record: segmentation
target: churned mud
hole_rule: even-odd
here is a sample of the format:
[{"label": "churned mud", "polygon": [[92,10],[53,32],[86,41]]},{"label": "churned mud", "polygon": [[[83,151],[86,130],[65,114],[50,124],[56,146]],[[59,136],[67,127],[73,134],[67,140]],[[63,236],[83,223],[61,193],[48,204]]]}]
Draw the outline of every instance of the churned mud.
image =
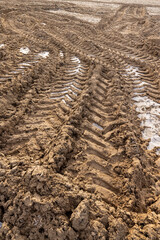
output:
[{"label": "churned mud", "polygon": [[159,68],[160,60],[160,39],[159,34],[160,20],[158,7],[147,1],[148,6],[142,5],[122,4],[118,1],[105,3],[80,3],[56,1],[1,1],[0,10],[0,185],[0,240],[7,240],[86,240],[145,240],[149,239],[156,240],[160,239],[160,72]]}]

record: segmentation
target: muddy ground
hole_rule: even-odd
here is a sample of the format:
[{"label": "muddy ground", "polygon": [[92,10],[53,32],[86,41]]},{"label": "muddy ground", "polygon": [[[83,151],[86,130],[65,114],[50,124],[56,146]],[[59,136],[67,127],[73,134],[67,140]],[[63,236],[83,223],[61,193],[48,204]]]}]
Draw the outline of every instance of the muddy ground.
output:
[{"label": "muddy ground", "polygon": [[155,5],[156,11],[149,11],[149,5],[130,5],[104,3],[86,3],[81,5],[73,2],[36,1],[1,1],[0,8],[0,182],[0,240],[81,240],[133,240],[160,239],[160,72],[159,68],[160,60],[160,23],[159,8]]}]

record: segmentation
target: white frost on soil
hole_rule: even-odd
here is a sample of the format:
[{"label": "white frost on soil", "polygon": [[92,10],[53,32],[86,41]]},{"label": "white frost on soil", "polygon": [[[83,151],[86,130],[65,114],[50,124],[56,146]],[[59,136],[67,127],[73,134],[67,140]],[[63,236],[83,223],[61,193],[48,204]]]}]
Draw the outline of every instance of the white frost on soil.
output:
[{"label": "white frost on soil", "polygon": [[50,97],[50,99],[55,99],[55,100],[63,98],[65,96],[57,96],[55,97]]},{"label": "white frost on soil", "polygon": [[80,91],[81,89],[77,87],[72,84],[71,83],[71,87],[75,88],[76,90]]},{"label": "white frost on soil", "polygon": [[64,95],[71,101],[73,101],[73,100],[68,94]]},{"label": "white frost on soil", "polygon": [[[63,85],[61,88],[55,88],[51,95],[50,99],[60,100],[66,104],[67,105],[68,105],[65,100],[66,96],[68,100],[69,101],[74,101],[74,99],[68,95],[71,93],[75,95],[79,95],[76,92],[82,90],[74,85],[76,84],[77,85],[79,84],[74,81],[71,81],[71,82],[64,84]],[[68,70],[67,69],[67,73],[76,75],[75,74],[79,72],[81,67],[82,67],[81,62],[79,58],[75,56],[71,57],[71,62],[74,63],[75,66],[74,66]],[[61,57],[63,53],[62,51],[61,51],[60,52]],[[74,88],[77,91],[75,92],[74,92]]]},{"label": "white frost on soil", "polygon": [[20,47],[20,52],[24,54],[28,54],[30,51],[31,50],[27,47],[22,47],[21,49]]},{"label": "white frost on soil", "polygon": [[77,57],[75,56],[71,58],[71,60],[73,63],[77,63],[77,66],[69,70],[68,69],[68,73],[73,73],[74,74],[79,73],[82,66],[81,63],[80,59]]},{"label": "white frost on soil", "polygon": [[62,100],[63,104],[64,102],[69,108],[70,106],[63,98]]},{"label": "white frost on soil", "polygon": [[143,81],[140,81],[142,82],[137,85],[140,86],[148,85],[150,84]]},{"label": "white frost on soil", "polygon": [[136,77],[140,75],[138,72],[138,67],[128,66],[126,69],[126,70],[128,73],[133,75],[133,73],[135,77]]},{"label": "white frost on soil", "polygon": [[31,66],[31,64],[27,63],[21,63],[19,64],[20,68],[25,68]]},{"label": "white frost on soil", "polygon": [[66,102],[63,98],[62,101],[63,102],[66,104]]},{"label": "white frost on soil", "polygon": [[[144,127],[144,130],[142,134],[142,137],[147,140],[147,139],[151,139],[150,140],[149,144],[147,148],[149,150],[155,149],[153,148],[155,147],[159,148],[156,153],[159,154],[160,154],[160,104],[152,100],[147,96],[141,96],[141,93],[136,93],[136,96],[132,98],[135,102],[136,107],[136,111],[139,113],[138,116],[141,120],[141,126]],[[139,76],[138,69],[139,68],[132,67],[132,66],[126,69],[126,71],[130,74],[133,79],[133,81],[137,79],[137,76]],[[144,86],[145,88],[145,85],[149,85],[150,84],[143,81],[139,82],[134,89],[135,91],[139,86],[139,89]]]},{"label": "white frost on soil", "polygon": [[59,91],[51,93],[51,94],[55,95],[56,94],[64,94],[69,92],[66,90],[62,91]]},{"label": "white frost on soil", "polygon": [[47,51],[39,53],[38,52],[38,57],[47,58],[49,56],[49,52]]},{"label": "white frost on soil", "polygon": [[71,12],[63,10],[48,10],[48,12],[52,13],[65,15],[70,16],[76,17],[77,18],[91,23],[96,24],[100,22],[101,18],[96,16],[86,14],[82,14],[74,12]]},{"label": "white frost on soil", "polygon": [[74,55],[71,59],[72,62],[75,62],[80,63],[81,62],[79,58],[75,56]]}]

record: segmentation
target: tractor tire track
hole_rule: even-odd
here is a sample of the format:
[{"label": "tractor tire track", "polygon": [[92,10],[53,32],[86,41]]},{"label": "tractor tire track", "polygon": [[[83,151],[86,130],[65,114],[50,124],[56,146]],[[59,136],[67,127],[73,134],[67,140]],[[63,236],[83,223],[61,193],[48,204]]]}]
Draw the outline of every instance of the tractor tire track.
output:
[{"label": "tractor tire track", "polygon": [[158,239],[160,234],[159,229],[159,193],[160,189],[159,160],[159,111],[160,107],[159,54],[158,45],[155,40],[150,39],[154,28],[154,38],[157,39],[159,19],[153,20],[148,13],[145,6],[131,5],[122,5],[115,14],[106,16],[105,12],[97,13],[101,20],[97,25],[77,18],[65,15],[59,15],[48,11],[61,9],[67,11],[75,11],[97,16],[96,10],[91,12],[84,7],[78,7],[70,3],[57,3],[49,4],[40,2],[37,6],[31,2],[27,4],[2,4],[0,24],[3,40],[0,50],[0,62],[1,66],[0,87],[0,183],[0,235],[1,239],[55,239],[60,240],[73,239]]}]

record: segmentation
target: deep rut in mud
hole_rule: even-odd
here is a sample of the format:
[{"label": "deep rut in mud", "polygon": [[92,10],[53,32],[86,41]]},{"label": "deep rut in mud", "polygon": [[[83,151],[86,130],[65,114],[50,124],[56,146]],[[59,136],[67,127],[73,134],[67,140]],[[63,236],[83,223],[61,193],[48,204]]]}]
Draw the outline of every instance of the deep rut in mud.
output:
[{"label": "deep rut in mud", "polygon": [[[117,10],[111,11],[109,7],[98,9],[81,7],[72,3],[32,2],[25,3],[15,2],[11,5],[2,2],[0,10],[0,110],[0,239],[31,240],[41,239],[60,240],[92,239],[127,240],[151,239],[156,240],[160,238],[160,127],[160,101],[159,42],[159,30],[160,20],[159,16],[151,16],[143,5],[122,5]],[[71,12],[65,16],[65,11]],[[78,13],[72,16],[72,12]]]}]

